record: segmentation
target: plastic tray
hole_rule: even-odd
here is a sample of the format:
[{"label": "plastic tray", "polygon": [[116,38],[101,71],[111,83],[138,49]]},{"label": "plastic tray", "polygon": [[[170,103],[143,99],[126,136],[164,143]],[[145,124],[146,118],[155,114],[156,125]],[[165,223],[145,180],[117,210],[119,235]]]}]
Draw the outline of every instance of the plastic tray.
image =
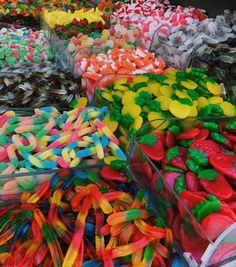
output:
[{"label": "plastic tray", "polygon": [[[195,239],[202,237],[209,244],[205,251],[201,256],[201,261],[197,263],[193,256],[182,248],[182,253],[180,248],[181,246],[177,240],[175,244],[177,252],[178,250],[188,263],[188,266],[193,267],[215,267],[226,266],[231,267],[235,266],[236,254],[236,223],[226,230],[214,241],[210,238],[195,218],[187,207],[164,178],[161,168],[161,162],[155,162],[145,155],[138,142],[138,138],[144,134],[150,133],[159,128],[154,128],[155,122],[145,124],[141,130],[140,130],[135,138],[131,139],[128,153],[128,157],[131,171],[132,171],[139,185],[146,190],[152,195],[152,199],[159,214],[164,214],[164,218],[166,215],[166,222],[172,227],[174,225],[172,220],[168,217],[168,209],[170,206],[176,216],[178,213],[177,204],[181,206],[192,220],[197,230],[195,237]],[[213,121],[217,123],[224,121],[236,121],[236,117],[218,117],[214,118],[195,118],[184,120],[180,120],[176,119],[163,121],[163,123],[176,121],[181,122],[185,129],[188,129],[195,125],[200,121]],[[232,265],[223,265],[227,263]],[[161,130],[162,134],[165,130]]]}]

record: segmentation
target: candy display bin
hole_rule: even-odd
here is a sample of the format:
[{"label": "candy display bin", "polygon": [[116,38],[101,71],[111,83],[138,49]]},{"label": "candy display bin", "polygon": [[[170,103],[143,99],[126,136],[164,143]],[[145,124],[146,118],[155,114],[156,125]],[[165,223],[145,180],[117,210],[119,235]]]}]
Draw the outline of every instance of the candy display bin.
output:
[{"label": "candy display bin", "polygon": [[[130,169],[139,185],[146,190],[152,195],[152,200],[157,211],[165,220],[168,225],[172,228],[176,241],[175,245],[177,246],[176,251],[180,252],[179,245],[182,249],[183,253],[181,254],[185,259],[189,266],[194,267],[200,266],[203,267],[215,267],[226,266],[233,267],[236,263],[236,251],[235,246],[236,242],[235,235],[236,220],[232,218],[230,219],[227,227],[218,235],[213,238],[211,232],[202,223],[203,218],[209,216],[209,210],[219,201],[200,190],[197,197],[202,204],[198,207],[202,212],[201,208],[207,203],[205,212],[201,214],[202,218],[200,220],[199,213],[193,212],[195,206],[192,202],[190,209],[190,195],[195,193],[194,191],[190,192],[186,190],[181,191],[185,193],[179,193],[177,189],[176,178],[182,175],[177,173],[175,177],[168,176],[171,171],[164,171],[163,160],[155,160],[149,156],[152,154],[156,159],[160,156],[161,148],[156,145],[156,147],[147,149],[147,145],[143,145],[144,138],[149,138],[149,134],[154,131],[158,140],[164,140],[162,136],[170,135],[167,129],[167,125],[175,125],[179,124],[183,130],[189,130],[203,122],[213,122],[223,127],[224,123],[236,122],[236,117],[217,117],[215,118],[189,118],[185,120],[180,120],[174,119],[153,121],[144,125],[134,138],[130,142],[128,153],[128,157]],[[223,214],[232,213],[227,210],[227,205],[222,201],[216,212]],[[231,177],[229,182],[232,188],[235,188],[235,183],[230,180],[234,179]],[[187,194],[189,198],[189,202],[187,202]],[[174,146],[169,143],[170,148]]]},{"label": "candy display bin", "polygon": [[168,31],[163,34],[160,33],[161,29],[158,28],[153,35],[151,43],[149,49],[149,51],[154,53],[156,57],[161,56],[165,60],[167,68],[168,67],[173,67],[181,70],[185,70],[187,68],[189,60],[190,52],[187,48],[187,47],[182,50],[179,49],[179,47],[175,47],[171,45],[168,41],[167,37],[170,33],[170,29],[166,29],[164,30]]},{"label": "candy display bin", "polygon": [[[14,109],[25,108],[33,110],[35,108],[52,105],[61,110],[69,108],[69,104],[72,100],[85,95],[84,91],[83,91],[81,82],[79,78],[72,75],[70,73],[62,72],[55,67],[51,66],[51,62],[45,62],[40,64],[40,67],[32,64],[19,64],[12,70],[7,68],[8,72],[0,71],[0,84],[1,88],[0,97],[0,108],[3,109],[9,108]],[[16,68],[19,65],[20,68]],[[38,77],[40,81],[37,80]]]},{"label": "candy display bin", "polygon": [[191,54],[189,61],[188,67],[201,67],[207,69],[207,74],[215,78],[218,83],[224,83],[226,89],[229,93],[232,98],[236,99],[236,51],[235,47],[236,43],[236,38],[232,38],[226,42],[214,45],[204,44],[199,45],[195,48]]},{"label": "candy display bin", "polygon": [[35,193],[43,184],[49,181],[52,184],[57,182],[59,178],[66,178],[70,176],[74,179],[80,180],[86,182],[86,176],[89,172],[94,171],[99,172],[104,163],[97,161],[92,160],[88,160],[81,163],[78,167],[74,168],[67,168],[48,170],[43,171],[27,172],[20,172],[15,174],[7,175],[0,175],[0,208],[6,204],[10,205],[20,200],[18,195],[23,192]]}]

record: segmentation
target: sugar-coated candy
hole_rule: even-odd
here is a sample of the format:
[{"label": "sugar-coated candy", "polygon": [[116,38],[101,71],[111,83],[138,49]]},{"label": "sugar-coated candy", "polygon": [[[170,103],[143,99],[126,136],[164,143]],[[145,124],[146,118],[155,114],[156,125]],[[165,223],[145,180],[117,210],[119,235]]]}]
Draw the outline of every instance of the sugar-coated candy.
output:
[{"label": "sugar-coated candy", "polygon": [[32,29],[24,28],[16,28],[15,29],[13,25],[11,28],[7,28],[3,27],[0,31],[1,44],[0,51],[0,68],[8,67],[8,66],[12,67],[19,62],[33,62],[37,63],[46,60],[50,60],[53,58],[51,48],[48,43],[44,35],[43,31],[33,31]]}]

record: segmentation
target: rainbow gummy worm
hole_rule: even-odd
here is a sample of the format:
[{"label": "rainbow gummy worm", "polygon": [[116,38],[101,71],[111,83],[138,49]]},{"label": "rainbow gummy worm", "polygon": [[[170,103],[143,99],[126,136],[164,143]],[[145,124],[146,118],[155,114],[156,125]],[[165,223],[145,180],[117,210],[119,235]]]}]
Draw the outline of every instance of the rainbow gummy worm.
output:
[{"label": "rainbow gummy worm", "polygon": [[127,192],[117,191],[124,186],[118,178],[104,181],[102,177],[108,166],[104,167],[100,170],[94,170],[69,171],[54,175],[50,181],[46,181],[35,193],[23,192],[19,201],[6,208],[0,209],[1,214],[0,223],[0,261],[3,266],[18,266],[22,267],[28,265],[33,266],[64,266],[68,267],[89,266],[99,262],[106,266],[121,266],[153,266],[155,262],[161,262],[163,267],[166,259],[170,254],[167,242],[171,241],[171,234],[168,229],[156,227],[154,214],[150,208],[149,200],[143,191],[137,191],[136,195],[130,193],[131,189],[136,191],[136,185],[126,183]]}]

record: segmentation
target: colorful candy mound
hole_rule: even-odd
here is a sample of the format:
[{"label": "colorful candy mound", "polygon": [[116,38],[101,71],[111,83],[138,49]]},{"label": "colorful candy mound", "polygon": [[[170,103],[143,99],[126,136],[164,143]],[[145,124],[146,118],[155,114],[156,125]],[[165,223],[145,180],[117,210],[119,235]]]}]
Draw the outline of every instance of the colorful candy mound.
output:
[{"label": "colorful candy mound", "polygon": [[[1,125],[0,130],[1,155],[0,170],[0,175],[8,175],[16,173],[23,173],[62,168],[76,167],[80,164],[89,159],[98,160],[109,160],[108,156],[113,156],[112,160],[126,160],[126,156],[119,147],[119,141],[101,121],[104,117],[106,106],[101,109],[91,107],[85,108],[87,98],[79,98],[78,103],[79,107],[62,114],[53,107],[48,107],[39,109],[35,109],[34,114],[29,116],[17,116],[14,111],[8,111],[0,116]],[[18,179],[11,181],[5,180],[1,187],[4,192],[9,194],[19,190],[26,178],[21,176],[22,179]]]},{"label": "colorful candy mound", "polygon": [[211,78],[204,74],[204,69],[192,68],[184,72],[171,69],[166,70],[164,74],[158,75],[146,73],[142,75],[133,76],[123,75],[118,76],[116,75],[106,77],[98,83],[96,91],[102,104],[110,107],[108,115],[103,122],[114,132],[121,127],[125,128],[131,135],[135,135],[145,122],[150,121],[153,127],[160,127],[160,129],[165,129],[169,126],[169,122],[164,118],[174,118],[185,119],[189,117],[206,116],[236,116],[236,109],[234,105],[226,100],[222,93],[221,87]]},{"label": "colorful candy mound", "polygon": [[[140,147],[144,154],[154,162],[160,171],[162,178],[149,172],[150,183],[154,186],[151,190],[154,191],[167,200],[172,204],[172,213],[176,215],[168,218],[169,222],[172,227],[175,238],[180,241],[184,251],[190,252],[199,263],[201,257],[209,243],[209,240],[215,241],[223,231],[236,221],[236,203],[234,183],[236,178],[236,120],[219,119],[214,121],[204,121],[195,122],[195,126],[185,131],[181,121],[175,121],[163,131],[162,127],[158,127],[153,133],[145,135],[139,138]],[[173,199],[174,193],[178,195],[178,206],[174,207],[176,200]],[[165,184],[168,184],[167,192],[163,189]],[[143,168],[143,166],[137,164],[136,168]],[[183,203],[187,207],[188,213],[183,206]]]},{"label": "colorful candy mound", "polygon": [[[120,266],[165,266],[165,260],[170,254],[169,248],[172,242],[172,234],[170,229],[164,227],[162,221],[155,217],[146,194],[142,191],[137,191],[137,187],[133,184],[123,183],[118,180],[105,182],[100,178],[107,174],[112,178],[103,167],[102,171],[83,170],[73,173],[65,172],[60,176],[54,175],[51,180],[44,183],[35,194],[24,192],[20,198],[21,203],[16,203],[5,198],[5,208],[1,208],[1,220],[0,225],[3,229],[1,235],[1,265],[6,266],[12,265],[21,266],[28,264],[32,266],[61,266],[65,267],[72,266],[80,266],[84,263],[91,265],[102,263],[107,267]],[[127,192],[123,192],[118,189],[126,189]]]},{"label": "colorful candy mound", "polygon": [[128,28],[128,29],[121,25],[116,25],[109,29],[104,29],[101,33],[95,32],[88,34],[78,34],[77,37],[73,37],[71,38],[67,48],[67,51],[72,54],[72,53],[76,52],[79,54],[81,49],[91,47],[98,47],[102,51],[106,52],[114,47],[119,48],[126,48],[133,49],[140,45],[139,39],[142,33],[137,29],[132,29]]},{"label": "colorful candy mound", "polygon": [[0,22],[5,23],[12,23],[18,25],[22,25],[30,27],[39,27],[39,23],[37,19],[36,21],[37,9],[29,2],[28,4],[24,3],[20,3],[20,1],[14,1],[16,0],[9,1],[1,0],[0,3]]},{"label": "colorful candy mound", "polygon": [[[88,96],[94,95],[93,94],[95,82],[99,80],[103,75],[110,74],[135,74],[147,72],[156,73],[162,73],[165,67],[165,64],[162,58],[155,58],[154,54],[150,53],[139,46],[135,49],[124,48],[120,49],[116,48],[111,49],[105,54],[104,52],[100,53],[93,49],[90,55],[89,50],[86,51],[88,55],[83,55],[77,54],[77,58],[75,62],[75,73],[92,82],[91,86],[86,88]],[[92,52],[96,52],[96,54]]]},{"label": "colorful candy mound", "polygon": [[51,62],[44,61],[43,63],[25,64],[17,64],[12,67],[2,69],[2,72],[7,72],[0,75],[0,106],[11,107],[30,107],[34,108],[52,105],[62,108],[68,108],[69,103],[74,99],[86,95],[81,84],[81,80],[70,73],[58,69],[51,64]]},{"label": "colorful candy mound", "polygon": [[44,35],[43,31],[34,31],[30,29],[25,28],[21,28],[17,29],[13,27],[11,28],[2,28],[0,31],[0,68],[8,67],[8,66],[12,67],[19,62],[41,62],[45,60],[51,60],[52,58],[51,48],[48,43]]}]

